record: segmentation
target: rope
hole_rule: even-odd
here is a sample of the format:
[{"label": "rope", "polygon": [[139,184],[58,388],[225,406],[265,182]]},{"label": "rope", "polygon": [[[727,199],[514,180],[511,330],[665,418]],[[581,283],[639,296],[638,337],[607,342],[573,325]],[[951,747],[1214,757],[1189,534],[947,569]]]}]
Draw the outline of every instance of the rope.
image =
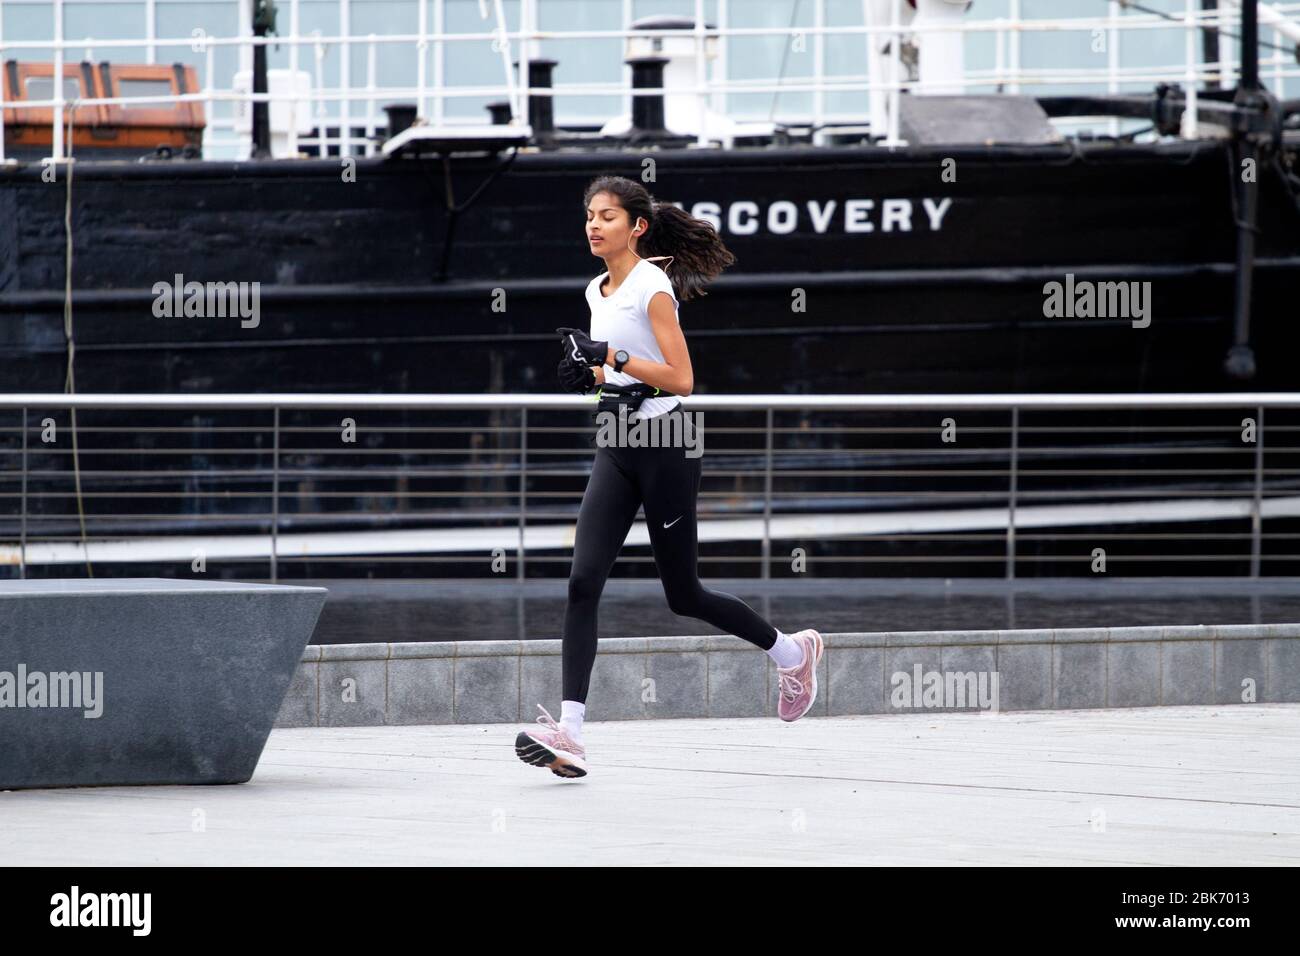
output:
[{"label": "rope", "polygon": [[[784,78],[790,52],[791,42],[786,42],[783,46],[783,55],[776,86],[780,86]],[[803,0],[796,0],[792,3],[790,20],[788,31],[793,33],[799,9]],[[780,90],[773,91],[771,105],[769,112],[769,122],[774,122],[777,103],[780,94]]]},{"label": "rope", "polygon": [[[75,113],[80,99],[72,99],[68,112],[66,145],[67,149],[67,177],[65,195],[64,223],[66,240],[65,257],[64,329],[67,346],[67,359],[64,392],[70,395],[75,394],[74,362],[75,358],[75,342],[72,313],[72,280],[73,234],[71,219],[73,176],[73,142],[72,137]],[[89,560],[85,514],[80,472],[76,417],[76,408],[72,405],[70,412],[75,490],[78,512],[81,539],[88,577],[93,577],[93,569]]]},{"label": "rope", "polygon": [[[1117,0],[1122,6],[1129,8],[1180,24],[1185,23],[1185,18],[1181,16],[1175,16],[1162,11],[1147,7],[1132,0]],[[1257,42],[1257,46],[1266,47],[1285,53],[1293,53],[1295,48],[1279,45],[1260,39]],[[1235,40],[1240,40],[1240,34],[1234,33],[1224,28],[1220,27],[1218,31],[1220,35],[1227,36]],[[1215,28],[1207,25],[1201,27],[1201,31],[1208,31]],[[1260,24],[1261,31],[1269,27],[1264,24]]]}]

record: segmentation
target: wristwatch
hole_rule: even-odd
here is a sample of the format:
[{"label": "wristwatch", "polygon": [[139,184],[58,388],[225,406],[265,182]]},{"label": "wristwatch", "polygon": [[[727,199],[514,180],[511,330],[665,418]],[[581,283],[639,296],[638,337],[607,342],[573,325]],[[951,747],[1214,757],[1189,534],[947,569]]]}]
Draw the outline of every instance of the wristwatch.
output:
[{"label": "wristwatch", "polygon": [[615,372],[621,372],[625,364],[629,361],[630,357],[627,351],[619,348],[614,354],[615,360],[613,367]]}]

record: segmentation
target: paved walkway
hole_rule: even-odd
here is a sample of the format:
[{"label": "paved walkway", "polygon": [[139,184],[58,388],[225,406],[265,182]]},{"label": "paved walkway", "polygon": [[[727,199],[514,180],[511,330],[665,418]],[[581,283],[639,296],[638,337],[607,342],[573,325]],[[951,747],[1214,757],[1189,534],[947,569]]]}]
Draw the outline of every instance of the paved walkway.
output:
[{"label": "paved walkway", "polygon": [[594,771],[585,780],[567,781],[519,762],[513,752],[513,724],[275,730],[252,782],[238,786],[90,788],[0,793],[0,860],[13,864],[787,864],[1300,864],[1300,704],[984,714],[889,715],[806,719],[790,726],[772,718],[590,722],[585,733]]}]

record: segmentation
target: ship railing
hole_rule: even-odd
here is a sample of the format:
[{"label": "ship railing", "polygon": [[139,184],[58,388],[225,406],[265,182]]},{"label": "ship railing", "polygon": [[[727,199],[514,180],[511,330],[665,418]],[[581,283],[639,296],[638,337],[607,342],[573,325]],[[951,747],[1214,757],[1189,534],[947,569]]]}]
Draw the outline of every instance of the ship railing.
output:
[{"label": "ship railing", "polygon": [[[528,64],[544,41],[683,36],[682,30],[540,30],[535,0],[522,2],[522,28],[509,31],[500,2],[493,3],[494,29],[471,33],[448,32],[429,25],[443,23],[444,0],[419,2],[417,33],[302,33],[299,0],[290,0],[288,33],[255,38],[247,3],[238,3],[241,24],[238,36],[162,37],[157,28],[157,2],[147,3],[148,30],[145,38],[65,38],[62,0],[6,0],[10,4],[49,4],[54,20],[54,40],[7,40],[0,32],[0,61],[13,49],[49,51],[59,76],[72,55],[92,60],[98,52],[145,47],[150,62],[186,47],[204,57],[202,93],[67,100],[61,83],[55,83],[53,99],[23,101],[23,107],[53,107],[51,160],[66,159],[65,127],[79,106],[193,102],[205,103],[204,157],[212,158],[213,147],[234,148],[239,159],[251,154],[251,138],[233,117],[213,117],[213,103],[288,102],[292,114],[287,136],[290,155],[313,146],[322,157],[333,147],[342,156],[375,154],[377,132],[387,125],[376,114],[378,103],[403,98],[415,100],[419,115],[435,126],[447,125],[446,101],[457,98],[504,97],[510,104],[513,125],[525,123],[529,97],[583,94],[651,95],[690,93],[698,98],[701,114],[728,94],[812,94],[812,111],[782,111],[783,123],[808,126],[820,146],[836,124],[867,123],[861,128],[883,132],[882,145],[899,145],[899,98],[903,89],[917,87],[903,75],[901,42],[891,43],[886,78],[873,80],[870,73],[827,73],[826,37],[861,36],[866,65],[885,37],[943,32],[990,33],[996,38],[994,67],[968,70],[956,81],[963,91],[991,90],[1016,94],[1048,86],[1102,87],[1112,95],[1137,84],[1180,83],[1188,95],[1183,135],[1198,136],[1197,89],[1203,84],[1234,85],[1240,67],[1221,53],[1219,62],[1205,62],[1198,53],[1201,33],[1209,28],[1230,37],[1240,25],[1240,9],[1226,0],[1216,9],[1201,10],[1200,0],[1187,0],[1179,13],[1134,13],[1124,0],[1096,2],[1106,14],[1052,19],[1023,19],[1020,0],[1009,0],[1010,16],[984,20],[903,23],[902,0],[895,0],[888,23],[826,24],[826,0],[814,0],[814,25],[792,28],[726,26],[727,0],[719,0],[720,25],[706,30],[702,0],[695,7],[696,82],[685,89],[632,89],[628,83],[560,83],[544,88],[530,87]],[[813,45],[812,73],[805,79],[715,79],[705,76],[705,44],[740,38],[804,36]],[[242,69],[250,71],[254,46],[287,45],[290,72],[298,71],[305,52],[315,58],[311,94],[247,92],[216,86],[213,54],[223,46],[239,47]],[[1300,3],[1262,4],[1260,72],[1276,96],[1284,97],[1287,80],[1300,76],[1293,39]],[[1022,38],[1031,33],[1088,32],[1105,50],[1105,65],[1082,69],[1026,67],[1022,62]],[[502,85],[462,86],[447,84],[446,44],[486,45],[502,60],[505,77]],[[1121,36],[1170,28],[1184,31],[1183,61],[1163,66],[1120,66]],[[376,82],[380,51],[394,45],[414,47],[417,63],[409,86],[381,86]],[[861,109],[834,112],[826,106],[829,94],[865,93]],[[338,49],[339,88],[324,87],[325,56]],[[366,49],[365,86],[352,83],[352,48]],[[316,120],[317,136],[298,136],[298,110],[306,108]],[[359,119],[364,134],[355,135],[351,106],[364,103]],[[711,141],[701,121],[696,144],[705,148]],[[349,25],[348,0],[339,0],[343,25]],[[0,161],[4,160],[3,112],[0,108]],[[338,116],[325,116],[326,103],[338,103]],[[1120,119],[1107,119],[1111,134],[1119,133]],[[1089,120],[1056,119],[1062,127]],[[518,74],[512,65],[515,49],[520,50]],[[434,49],[433,75],[425,52]],[[337,137],[326,135],[329,125],[337,125]]]},{"label": "ship railing", "polygon": [[[1137,394],[1030,394],[692,395],[681,400],[703,442],[681,444],[683,455],[703,454],[698,511],[701,568],[751,569],[757,579],[908,572],[921,576],[961,569],[980,577],[1206,574],[1258,577],[1297,573],[1300,532],[1300,392]],[[125,573],[265,575],[271,581],[309,576],[543,578],[567,575],[574,541],[574,524],[597,444],[591,397],[523,394],[12,394],[0,396],[0,561],[17,577]],[[635,524],[624,549],[628,564],[652,564],[646,526]]]}]

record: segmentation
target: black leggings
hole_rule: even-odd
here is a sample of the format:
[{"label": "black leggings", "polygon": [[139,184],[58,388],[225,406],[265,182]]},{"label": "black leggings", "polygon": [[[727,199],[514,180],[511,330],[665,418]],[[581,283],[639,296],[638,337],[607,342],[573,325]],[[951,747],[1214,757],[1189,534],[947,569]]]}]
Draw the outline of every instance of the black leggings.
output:
[{"label": "black leggings", "polygon": [[[562,657],[563,699],[585,703],[597,649],[597,606],[608,576],[642,503],[655,560],[671,612],[699,619],[767,650],[774,645],[778,631],[738,597],[704,587],[698,578],[696,501],[702,475],[702,456],[688,457],[684,447],[638,447],[605,445],[597,447],[591,474],[579,511],[563,632]],[[695,427],[679,403],[661,416],[684,416],[687,429]]]}]

